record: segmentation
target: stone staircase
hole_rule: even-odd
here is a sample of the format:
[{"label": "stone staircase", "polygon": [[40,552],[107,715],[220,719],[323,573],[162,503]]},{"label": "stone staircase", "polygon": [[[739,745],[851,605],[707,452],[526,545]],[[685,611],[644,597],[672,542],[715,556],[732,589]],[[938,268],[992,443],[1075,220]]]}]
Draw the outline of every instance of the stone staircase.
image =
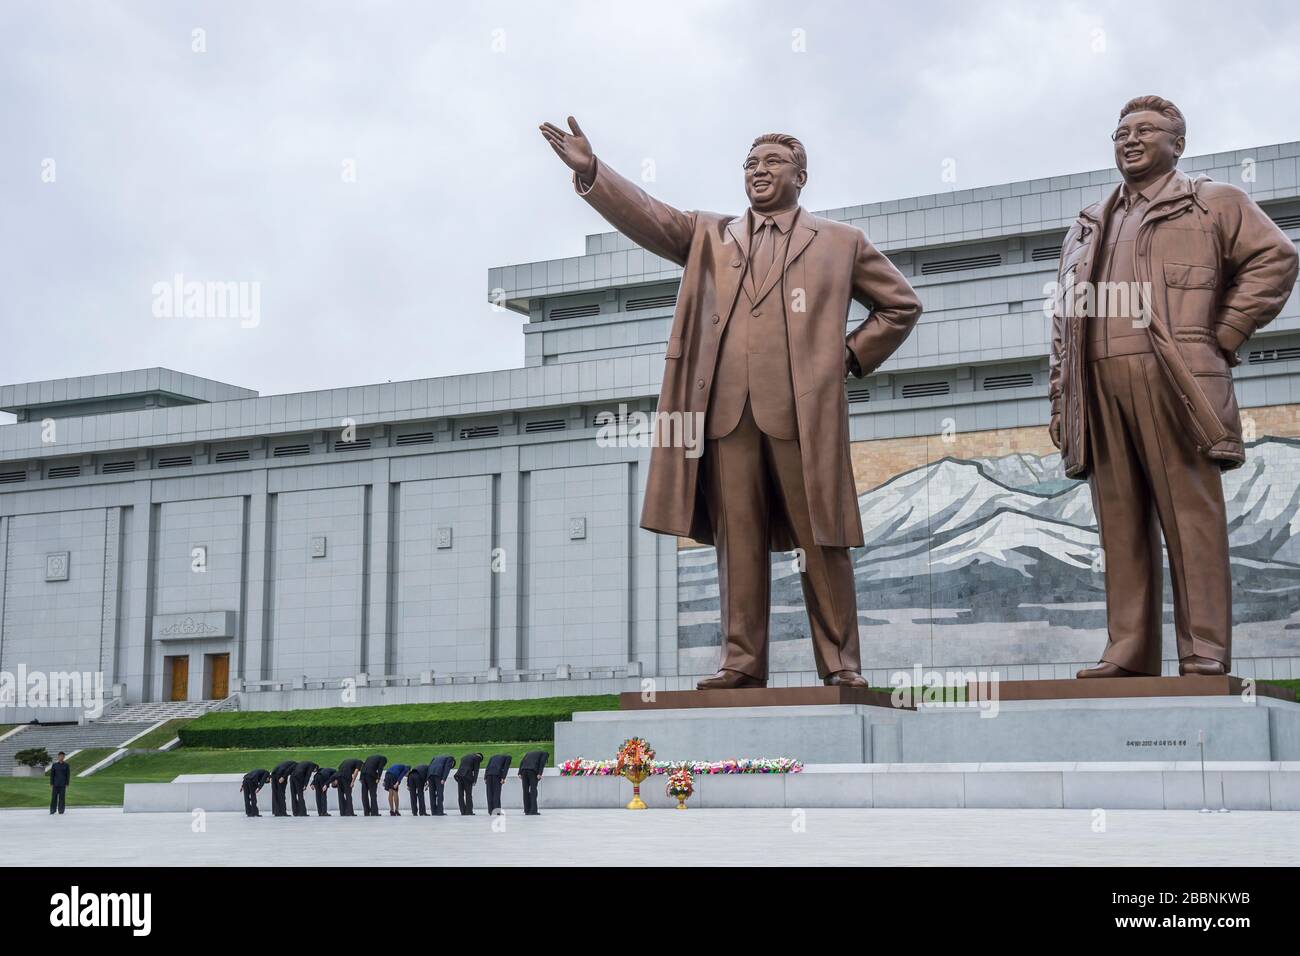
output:
[{"label": "stone staircase", "polygon": [[116,748],[126,741],[147,730],[158,721],[140,721],[136,722],[95,723],[84,725],[71,724],[25,725],[16,733],[0,741],[0,777],[9,776],[16,765],[12,757],[19,751],[43,746],[53,758],[61,750],[69,754],[79,750],[91,748]]},{"label": "stone staircase", "polygon": [[148,702],[123,705],[107,713],[95,723],[100,725],[119,723],[155,723],[166,720],[197,717],[209,712],[238,709],[238,697],[233,695],[222,700],[185,701],[179,702]]}]

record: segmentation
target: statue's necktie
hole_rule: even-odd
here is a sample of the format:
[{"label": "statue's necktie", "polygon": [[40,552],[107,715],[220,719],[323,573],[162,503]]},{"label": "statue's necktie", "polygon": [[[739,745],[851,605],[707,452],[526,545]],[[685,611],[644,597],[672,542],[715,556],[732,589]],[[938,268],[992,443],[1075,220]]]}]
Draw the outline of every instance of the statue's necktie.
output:
[{"label": "statue's necktie", "polygon": [[755,291],[761,288],[767,277],[774,260],[774,242],[775,225],[771,217],[766,217],[759,223],[751,266],[752,281]]}]

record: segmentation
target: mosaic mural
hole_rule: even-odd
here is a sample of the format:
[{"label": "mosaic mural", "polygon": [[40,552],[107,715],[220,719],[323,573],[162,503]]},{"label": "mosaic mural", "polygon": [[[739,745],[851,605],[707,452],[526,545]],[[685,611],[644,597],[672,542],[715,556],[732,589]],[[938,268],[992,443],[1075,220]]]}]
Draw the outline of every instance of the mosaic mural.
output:
[{"label": "mosaic mural", "polygon": [[[911,467],[858,494],[866,545],[853,551],[865,667],[1043,663],[1096,660],[1105,644],[1104,569],[1088,485],[1063,476],[1059,454],[1017,453],[971,457],[942,456]],[[1234,583],[1234,639],[1236,656],[1300,656],[1300,439],[1269,437],[1250,444],[1246,466],[1224,474]],[[684,670],[703,673],[715,663],[720,642],[716,561],[712,547],[684,547],[679,556],[679,637]],[[811,665],[801,589],[791,555],[773,555],[773,669],[802,669]],[[1172,608],[1166,569],[1166,643],[1172,652]]]}]

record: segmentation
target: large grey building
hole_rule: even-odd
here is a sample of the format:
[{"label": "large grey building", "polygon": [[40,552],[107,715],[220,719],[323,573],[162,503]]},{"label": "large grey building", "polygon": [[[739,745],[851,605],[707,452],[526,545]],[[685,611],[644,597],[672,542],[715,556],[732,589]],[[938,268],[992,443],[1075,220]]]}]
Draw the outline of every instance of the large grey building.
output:
[{"label": "large grey building", "polygon": [[[680,270],[611,233],[588,236],[584,256],[491,269],[491,301],[525,315],[525,368],[274,396],[159,368],[2,386],[0,405],[18,420],[0,427],[0,672],[101,671],[112,695],[128,702],[241,696],[245,708],[336,704],[343,683],[363,702],[583,692],[640,685],[676,688],[713,669],[719,644],[713,551],[637,528],[649,450],[628,441],[598,441],[597,415],[653,410]],[[912,666],[997,669],[1006,677],[1062,676],[1097,658],[1105,642],[1101,563],[1086,485],[1064,479],[1045,432],[1049,325],[1042,308],[1067,225],[1118,181],[1110,169],[825,211],[821,214],[860,226],[915,284],[926,310],[916,333],[876,375],[848,384],[854,464],[868,545],[855,553],[865,665],[874,684]],[[1251,444],[1247,467],[1227,475],[1236,592],[1235,671],[1247,676],[1300,677],[1300,311],[1294,295],[1282,315],[1250,344],[1235,381]],[[1293,238],[1300,235],[1300,142],[1185,159],[1182,168],[1246,188]],[[774,566],[775,683],[815,681],[796,576],[779,557]],[[12,699],[0,719],[27,715]]]}]

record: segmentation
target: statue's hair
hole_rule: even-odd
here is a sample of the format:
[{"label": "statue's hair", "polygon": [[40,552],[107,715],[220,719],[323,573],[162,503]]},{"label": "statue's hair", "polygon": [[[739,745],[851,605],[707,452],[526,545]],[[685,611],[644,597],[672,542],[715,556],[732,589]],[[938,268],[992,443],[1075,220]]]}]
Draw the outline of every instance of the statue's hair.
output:
[{"label": "statue's hair", "polygon": [[751,145],[751,150],[762,144],[775,144],[782,145],[790,149],[797,167],[802,170],[807,170],[807,156],[803,144],[794,136],[781,133],[769,133],[758,136]]},{"label": "statue's hair", "polygon": [[1161,114],[1171,121],[1172,128],[1177,136],[1186,136],[1186,124],[1184,116],[1176,105],[1170,101],[1155,95],[1147,95],[1131,99],[1122,109],[1119,118],[1122,122],[1124,117],[1132,113],[1143,111],[1153,111]]}]

